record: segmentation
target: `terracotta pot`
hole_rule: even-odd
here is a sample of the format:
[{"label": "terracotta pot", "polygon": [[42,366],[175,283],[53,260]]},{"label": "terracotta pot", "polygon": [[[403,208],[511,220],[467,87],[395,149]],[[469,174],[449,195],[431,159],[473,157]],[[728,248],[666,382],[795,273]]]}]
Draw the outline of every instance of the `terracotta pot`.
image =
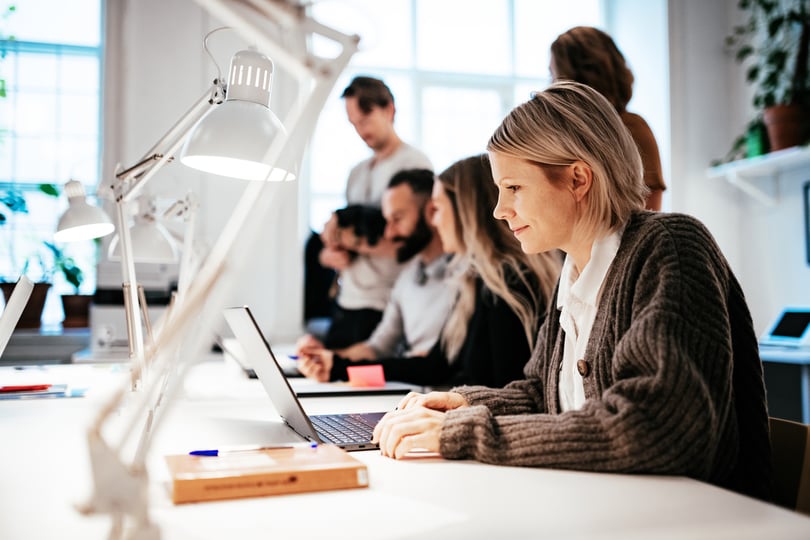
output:
[{"label": "terracotta pot", "polygon": [[93,295],[63,295],[61,296],[65,318],[62,323],[63,328],[85,328],[89,326],[89,310]]},{"label": "terracotta pot", "polygon": [[[41,283],[35,283],[29,300],[24,309],[16,328],[24,328],[28,329],[35,328],[39,328],[41,324],[41,317],[48,291],[51,285],[50,283]],[[3,291],[4,297],[7,302],[16,284],[17,283],[2,282],[0,285]]]},{"label": "terracotta pot", "polygon": [[771,151],[779,150],[803,144],[808,138],[808,124],[806,112],[800,105],[775,105],[764,110],[763,117],[769,137]]}]

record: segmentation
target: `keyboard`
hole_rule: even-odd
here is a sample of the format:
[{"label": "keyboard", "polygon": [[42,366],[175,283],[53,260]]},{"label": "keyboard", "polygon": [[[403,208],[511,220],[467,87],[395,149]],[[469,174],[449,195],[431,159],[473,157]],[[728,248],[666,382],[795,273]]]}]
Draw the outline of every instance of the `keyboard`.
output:
[{"label": "keyboard", "polygon": [[323,440],[335,444],[342,444],[362,442],[367,442],[372,439],[374,424],[370,422],[361,414],[338,414],[334,415],[320,415],[310,416],[310,419],[318,434]]}]

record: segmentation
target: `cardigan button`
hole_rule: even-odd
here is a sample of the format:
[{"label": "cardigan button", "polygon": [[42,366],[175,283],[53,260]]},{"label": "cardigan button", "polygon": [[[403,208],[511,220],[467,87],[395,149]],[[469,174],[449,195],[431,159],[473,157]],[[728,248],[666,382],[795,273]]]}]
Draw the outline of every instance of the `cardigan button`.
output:
[{"label": "cardigan button", "polygon": [[585,359],[581,359],[576,362],[578,372],[583,378],[588,376],[591,370],[590,367],[590,363],[584,360]]}]

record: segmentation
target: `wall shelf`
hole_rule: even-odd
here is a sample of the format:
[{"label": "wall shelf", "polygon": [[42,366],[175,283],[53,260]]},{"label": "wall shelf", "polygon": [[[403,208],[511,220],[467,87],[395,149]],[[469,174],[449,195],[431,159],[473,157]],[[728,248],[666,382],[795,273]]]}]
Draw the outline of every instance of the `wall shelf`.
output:
[{"label": "wall shelf", "polygon": [[782,173],[802,168],[810,168],[810,147],[804,146],[784,149],[764,155],[731,162],[712,167],[707,170],[707,177],[712,178],[722,178],[743,191],[753,198],[768,206],[775,206],[778,202],[778,196],[776,181]]}]

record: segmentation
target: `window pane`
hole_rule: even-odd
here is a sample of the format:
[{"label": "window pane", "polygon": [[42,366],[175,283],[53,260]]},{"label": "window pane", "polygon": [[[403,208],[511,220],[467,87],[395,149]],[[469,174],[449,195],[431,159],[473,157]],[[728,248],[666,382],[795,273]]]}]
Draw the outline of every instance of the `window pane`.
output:
[{"label": "window pane", "polygon": [[76,136],[90,136],[95,137],[98,131],[98,96],[79,96],[63,95],[58,98],[59,117],[58,115],[58,128],[63,135]]},{"label": "window pane", "polygon": [[473,3],[468,0],[417,0],[417,16],[416,27],[418,32],[417,55],[417,65],[419,69],[440,71],[494,74],[510,74],[512,70],[509,13],[506,0],[493,0]]},{"label": "window pane", "polygon": [[[53,136],[18,137],[16,151],[17,158],[15,180],[19,182],[53,182],[57,170],[56,165],[57,145]],[[40,214],[41,218],[46,216]]]},{"label": "window pane", "polygon": [[331,215],[334,210],[340,208],[345,205],[345,198],[342,195],[338,196],[333,196],[313,197],[310,202],[310,226],[312,230],[318,232],[322,231],[324,225]]},{"label": "window pane", "polygon": [[423,129],[423,148],[429,150],[437,172],[441,172],[448,166],[459,159],[484,152],[489,138],[503,118],[500,94],[494,90],[443,88],[426,88],[423,95],[422,111],[424,124]]},{"label": "window pane", "polygon": [[[15,280],[27,264],[27,273],[33,280],[48,279],[53,283],[46,302],[43,321],[46,325],[58,323],[62,318],[59,294],[73,292],[60,273],[53,275],[53,256],[42,242],[52,240],[58,218],[67,207],[66,198],[47,196],[39,191],[37,184],[50,183],[61,187],[70,177],[84,182],[91,193],[98,182],[99,163],[101,28],[101,2],[97,0],[27,0],[15,3],[17,9],[2,21],[3,35],[14,35],[16,41],[5,42],[5,56],[0,63],[0,77],[6,81],[7,96],[0,100],[0,131],[0,158],[0,195],[12,189],[23,193],[29,210],[28,214],[8,214],[9,222],[0,229],[0,275]],[[95,289],[95,263],[96,243],[84,242],[65,246],[66,254],[74,257],[86,276],[81,292],[92,293]]]},{"label": "window pane", "polygon": [[7,75],[12,89],[18,91],[23,88],[27,90],[41,90],[46,89],[50,91],[57,87],[57,67],[58,57],[54,55],[24,53],[20,53],[16,72]]},{"label": "window pane", "polygon": [[513,107],[523,103],[529,100],[533,92],[540,91],[544,89],[550,82],[550,77],[536,84],[528,83],[515,84]]},{"label": "window pane", "polygon": [[26,0],[15,3],[16,9],[4,22],[5,27],[4,34],[13,35],[18,41],[32,41],[48,43],[63,43],[76,45],[99,46],[101,42],[101,7],[100,0],[73,0],[65,1],[43,0]]},{"label": "window pane", "polygon": [[60,90],[64,92],[72,92],[81,93],[97,97],[100,86],[100,78],[99,59],[96,57],[72,57],[66,56],[60,58],[60,76],[59,80]]},{"label": "window pane", "polygon": [[13,166],[12,141],[8,138],[7,133],[0,130],[0,180],[11,178],[11,174]]},{"label": "window pane", "polygon": [[601,0],[579,0],[564,5],[569,9],[561,9],[561,4],[556,0],[515,0],[515,53],[516,75],[524,77],[540,77],[548,79],[549,49],[552,42],[562,33],[572,27],[580,25],[600,26],[602,19],[600,8]]},{"label": "window pane", "polygon": [[18,136],[34,136],[46,133],[52,134],[54,130],[54,119],[56,115],[56,101],[51,93],[46,94],[41,92],[22,92],[14,97],[14,103],[17,110],[17,120],[13,127]]},{"label": "window pane", "polygon": [[[343,0],[339,2],[316,2],[312,8],[313,16],[319,21],[347,33],[361,36],[360,49],[353,59],[354,63],[366,66],[380,66],[406,68],[413,65],[412,43],[411,0]],[[313,48],[319,54],[331,56],[336,55],[327,48],[326,40],[313,40]]]}]

